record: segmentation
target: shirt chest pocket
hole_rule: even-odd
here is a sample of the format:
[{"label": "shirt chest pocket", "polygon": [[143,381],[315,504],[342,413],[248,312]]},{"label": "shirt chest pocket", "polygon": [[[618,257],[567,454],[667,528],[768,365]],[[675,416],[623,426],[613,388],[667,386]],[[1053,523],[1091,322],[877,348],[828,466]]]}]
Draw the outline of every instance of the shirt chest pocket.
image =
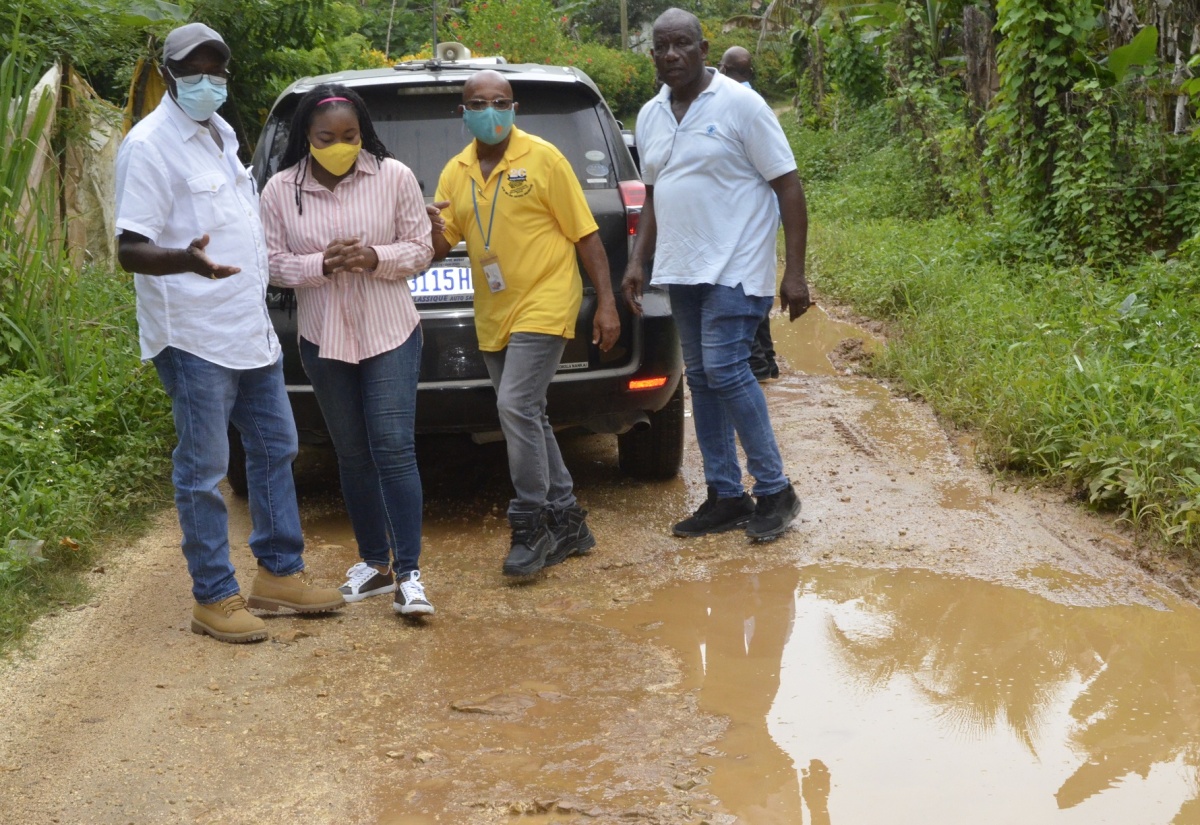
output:
[{"label": "shirt chest pocket", "polygon": [[187,182],[190,193],[198,231],[203,232],[238,221],[240,217],[237,205],[237,196],[225,176],[211,172],[189,178]]}]

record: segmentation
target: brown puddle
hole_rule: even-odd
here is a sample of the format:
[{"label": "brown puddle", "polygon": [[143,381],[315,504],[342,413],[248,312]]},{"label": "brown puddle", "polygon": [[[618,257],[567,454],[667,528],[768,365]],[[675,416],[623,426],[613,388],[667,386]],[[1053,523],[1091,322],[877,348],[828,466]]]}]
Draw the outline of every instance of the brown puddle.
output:
[{"label": "brown puddle", "polygon": [[1200,613],[1186,604],[1161,612],[1142,607],[1070,607],[1013,588],[913,571],[809,568],[737,575],[670,589],[620,618],[626,629],[658,615],[662,624],[642,633],[675,646],[688,664],[688,680],[700,688],[700,709],[731,717],[730,733],[716,745],[726,755],[713,760],[712,790],[741,822],[940,823],[1200,823],[1200,657]]},{"label": "brown puddle", "polygon": [[826,312],[818,306],[814,306],[796,321],[791,322],[782,316],[773,316],[771,320],[771,331],[777,354],[783,357],[787,366],[796,371],[811,375],[831,376],[838,374],[828,357],[845,339],[857,339],[862,341],[866,350],[870,353],[878,344],[871,334],[856,326],[830,318]]},{"label": "brown puddle", "polygon": [[[673,585],[628,608],[592,614],[565,609],[531,635],[514,625],[458,626],[442,644],[487,674],[470,670],[458,692],[480,691],[480,711],[449,713],[438,735],[440,751],[462,761],[443,774],[383,795],[394,814],[379,820],[386,823],[483,822],[483,812],[502,812],[522,823],[625,821],[783,823],[1174,823],[1200,823],[1200,612],[1182,603],[1165,612],[1142,607],[1074,607],[1006,587],[912,570],[805,567],[751,573],[724,563],[709,581]],[[655,683],[655,655],[664,648],[679,660],[681,671]],[[1063,596],[1086,602],[1088,582],[1063,580]]]},{"label": "brown puddle", "polygon": [[[944,458],[949,452],[949,443],[937,430],[931,431],[926,421],[915,418],[908,400],[893,396],[887,388],[871,380],[857,377],[843,377],[840,382],[847,390],[872,402],[871,413],[861,424],[842,422],[843,436],[862,452],[872,456],[889,449],[903,453],[916,462]],[[861,342],[861,349],[868,353],[877,351],[884,345],[869,332],[852,324],[833,319],[817,306],[793,323],[779,317],[773,318],[772,333],[776,350],[787,370],[808,375],[840,376],[830,359],[851,342]]]}]

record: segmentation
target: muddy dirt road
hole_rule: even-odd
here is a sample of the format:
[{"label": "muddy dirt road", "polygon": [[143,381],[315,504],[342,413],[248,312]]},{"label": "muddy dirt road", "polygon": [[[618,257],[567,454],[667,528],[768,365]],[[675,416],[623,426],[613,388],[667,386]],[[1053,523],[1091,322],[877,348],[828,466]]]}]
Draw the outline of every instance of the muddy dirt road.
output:
[{"label": "muddy dirt road", "polygon": [[[563,447],[600,546],[528,585],[509,585],[498,572],[508,538],[503,513],[509,489],[500,448],[423,445],[427,511],[423,572],[438,614],[422,625],[399,621],[384,598],[351,605],[335,618],[269,617],[272,640],[255,646],[226,646],[188,632],[190,597],[172,512],[136,546],[115,549],[96,579],[93,602],[42,622],[35,645],[0,669],[0,820],[27,823],[595,823],[837,823],[1200,823],[1200,613],[1121,559],[1128,542],[1116,529],[1047,495],[996,490],[921,405],[895,398],[877,383],[839,373],[825,356],[845,338],[865,335],[816,311],[791,328],[776,324],[785,375],[766,389],[788,470],[804,500],[803,523],[774,545],[750,545],[737,533],[689,542],[671,538],[669,528],[705,494],[693,443],[681,479],[653,485],[620,478],[612,438],[565,438]],[[300,468],[310,569],[332,583],[356,560],[349,528],[330,482],[329,456],[308,454]],[[244,506],[233,502],[235,555],[246,582],[251,569]]]}]

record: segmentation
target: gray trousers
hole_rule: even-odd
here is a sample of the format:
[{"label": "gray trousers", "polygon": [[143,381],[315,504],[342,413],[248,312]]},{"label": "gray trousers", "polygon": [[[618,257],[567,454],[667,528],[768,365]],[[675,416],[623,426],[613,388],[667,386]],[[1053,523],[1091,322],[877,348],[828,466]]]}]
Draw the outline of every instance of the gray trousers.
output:
[{"label": "gray trousers", "polygon": [[510,501],[509,514],[536,511],[546,507],[557,510],[576,505],[572,479],[566,467],[546,413],[548,387],[557,370],[566,342],[564,337],[545,334],[519,332],[512,335],[506,348],[497,352],[481,352],[496,394],[499,418],[506,441],[510,475],[515,491],[515,498]]}]

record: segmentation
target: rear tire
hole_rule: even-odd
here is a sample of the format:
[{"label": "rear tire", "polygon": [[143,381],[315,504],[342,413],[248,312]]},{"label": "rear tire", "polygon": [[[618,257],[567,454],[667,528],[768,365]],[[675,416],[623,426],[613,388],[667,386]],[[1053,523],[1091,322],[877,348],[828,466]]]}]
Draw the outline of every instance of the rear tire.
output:
[{"label": "rear tire", "polygon": [[246,456],[240,432],[236,428],[231,426],[228,431],[229,451],[229,461],[227,469],[227,480],[234,495],[243,499],[248,497],[248,485],[246,463]]},{"label": "rear tire", "polygon": [[684,434],[684,380],[680,378],[676,391],[662,409],[649,415],[650,427],[641,429],[634,429],[617,436],[618,446],[619,468],[625,474],[637,479],[668,479],[677,475],[682,462]]}]

